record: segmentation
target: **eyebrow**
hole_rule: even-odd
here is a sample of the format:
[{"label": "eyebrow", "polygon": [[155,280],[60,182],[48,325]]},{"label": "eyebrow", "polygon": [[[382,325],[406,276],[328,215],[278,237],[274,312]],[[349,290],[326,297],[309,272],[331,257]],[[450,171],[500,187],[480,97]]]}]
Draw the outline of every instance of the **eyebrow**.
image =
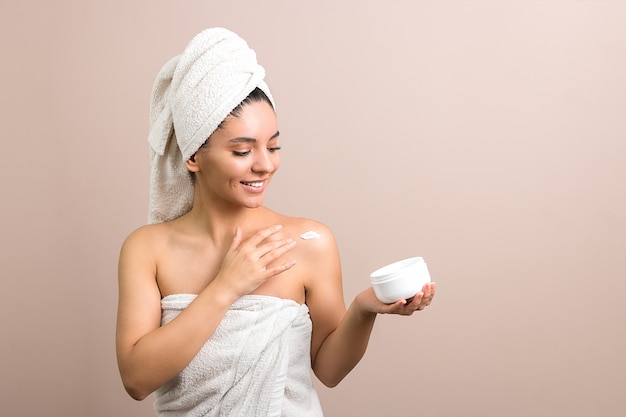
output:
[{"label": "eyebrow", "polygon": [[[229,140],[230,143],[255,143],[257,140],[253,138],[247,137],[237,137]],[[281,132],[277,131],[270,138],[270,140],[274,139],[278,137],[280,133]]]}]

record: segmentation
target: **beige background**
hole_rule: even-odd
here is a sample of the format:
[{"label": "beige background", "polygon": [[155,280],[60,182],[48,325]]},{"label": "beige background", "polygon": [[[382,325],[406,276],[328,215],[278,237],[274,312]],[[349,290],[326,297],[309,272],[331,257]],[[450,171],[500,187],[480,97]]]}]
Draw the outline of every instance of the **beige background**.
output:
[{"label": "beige background", "polygon": [[626,263],[626,1],[248,1],[0,1],[2,156],[2,250],[1,413],[7,416],[151,416],[151,398],[138,404],[125,394],[118,376],[114,353],[117,254],[123,238],[146,220],[148,180],[147,122],[150,87],[161,65],[184,47],[194,34],[209,26],[225,26],[241,34],[256,49],[278,103],[283,162],[267,203],[281,212],[322,220],[334,230],[342,252],[346,302],[368,284],[368,272],[385,263],[412,255],[423,255],[440,287],[432,308],[411,318],[380,316],[366,358],[337,389],[319,388],[327,416],[616,416],[626,416]]}]

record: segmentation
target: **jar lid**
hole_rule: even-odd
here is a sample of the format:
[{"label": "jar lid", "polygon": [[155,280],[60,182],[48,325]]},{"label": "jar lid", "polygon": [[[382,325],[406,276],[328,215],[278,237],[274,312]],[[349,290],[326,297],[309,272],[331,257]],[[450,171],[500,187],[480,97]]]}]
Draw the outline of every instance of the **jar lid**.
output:
[{"label": "jar lid", "polygon": [[419,263],[424,263],[423,257],[413,257],[391,263],[376,270],[370,274],[370,278],[372,283],[376,283],[386,281],[395,277],[403,272],[407,269]]}]

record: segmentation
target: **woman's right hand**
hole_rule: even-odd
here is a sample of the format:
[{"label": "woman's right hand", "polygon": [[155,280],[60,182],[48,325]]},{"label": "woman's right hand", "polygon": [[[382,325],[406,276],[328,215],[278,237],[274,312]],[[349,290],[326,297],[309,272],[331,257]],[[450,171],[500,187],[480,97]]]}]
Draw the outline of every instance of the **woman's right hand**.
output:
[{"label": "woman's right hand", "polygon": [[237,299],[252,292],[270,278],[279,274],[289,269],[295,265],[295,259],[290,259],[277,264],[272,263],[295,246],[295,242],[292,238],[275,239],[275,234],[282,229],[282,225],[274,225],[259,231],[246,240],[242,242],[242,231],[237,227],[231,244],[224,258],[219,271],[212,284],[221,286],[227,291],[231,292],[232,296]]}]

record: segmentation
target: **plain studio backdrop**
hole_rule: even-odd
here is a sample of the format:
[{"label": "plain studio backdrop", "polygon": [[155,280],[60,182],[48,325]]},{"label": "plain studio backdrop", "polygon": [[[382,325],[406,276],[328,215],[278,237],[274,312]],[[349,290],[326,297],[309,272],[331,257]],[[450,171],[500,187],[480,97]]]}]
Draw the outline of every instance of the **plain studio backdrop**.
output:
[{"label": "plain studio backdrop", "polygon": [[326,416],[518,416],[621,417],[626,415],[626,76],[626,2],[622,1],[243,1],[1,1],[0,6],[2,154],[2,302],[0,406],[5,416],[152,417],[152,398],[136,403],[122,389],[114,353],[118,252],[125,235],[146,222],[149,183],[148,116],[150,90],[159,68],[203,28],[221,25],[241,34],[257,52],[277,102],[283,150],[281,167],[268,194],[267,205],[282,213],[318,219],[333,229],[341,251],[346,302],[367,285],[371,270],[407,256],[424,256],[439,290],[432,307],[412,317],[379,316],[366,358],[336,389],[318,386]]}]

